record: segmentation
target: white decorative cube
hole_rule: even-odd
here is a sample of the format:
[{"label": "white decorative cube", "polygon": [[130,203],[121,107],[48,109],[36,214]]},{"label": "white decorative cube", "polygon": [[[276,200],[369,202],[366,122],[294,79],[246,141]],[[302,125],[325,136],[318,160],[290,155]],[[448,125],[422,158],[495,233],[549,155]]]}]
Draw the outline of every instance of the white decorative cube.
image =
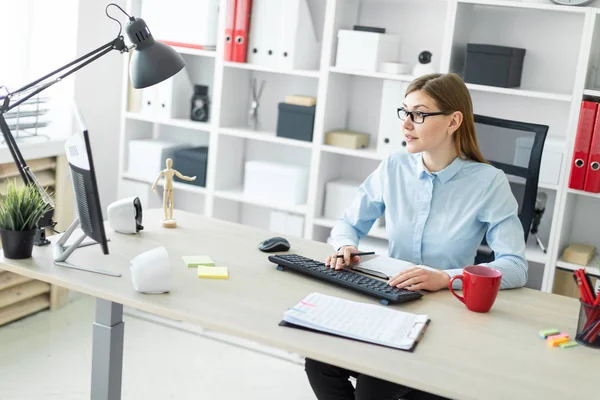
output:
[{"label": "white decorative cube", "polygon": [[292,205],[305,204],[307,200],[308,169],[305,167],[276,162],[260,161],[248,161],[245,163],[243,195],[251,200],[280,205]]},{"label": "white decorative cube", "polygon": [[346,210],[352,203],[355,197],[361,182],[347,179],[338,179],[330,181],[325,184],[325,197],[323,214],[324,218],[333,219],[337,219],[341,218]]},{"label": "white decorative cube", "polygon": [[[127,173],[132,176],[139,178],[146,179],[154,181],[162,170],[166,168],[166,158],[173,158],[174,152],[179,149],[186,147],[186,145],[180,143],[156,140],[131,140],[128,144],[128,164]],[[175,164],[173,168],[178,168]]]},{"label": "white decorative cube", "polygon": [[338,30],[338,42],[336,56],[336,67],[347,69],[377,72],[381,63],[388,62],[398,61],[399,50],[400,46],[400,37],[396,35],[362,31],[348,30]]}]

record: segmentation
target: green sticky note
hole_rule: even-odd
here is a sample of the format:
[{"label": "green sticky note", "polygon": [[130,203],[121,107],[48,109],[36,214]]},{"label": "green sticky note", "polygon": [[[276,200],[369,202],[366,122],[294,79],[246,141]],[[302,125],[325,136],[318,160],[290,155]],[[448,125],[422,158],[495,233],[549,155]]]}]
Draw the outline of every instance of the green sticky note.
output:
[{"label": "green sticky note", "polygon": [[567,348],[577,346],[580,344],[575,341],[568,341],[570,342],[562,343],[559,346],[562,348]]},{"label": "green sticky note", "polygon": [[544,339],[546,339],[548,336],[557,334],[561,333],[558,330],[554,329],[546,329],[548,330],[543,330],[539,332],[539,336]]},{"label": "green sticky note", "polygon": [[214,266],[215,264],[211,257],[206,255],[200,255],[196,256],[182,256],[182,258],[184,262],[188,267],[209,266]]}]

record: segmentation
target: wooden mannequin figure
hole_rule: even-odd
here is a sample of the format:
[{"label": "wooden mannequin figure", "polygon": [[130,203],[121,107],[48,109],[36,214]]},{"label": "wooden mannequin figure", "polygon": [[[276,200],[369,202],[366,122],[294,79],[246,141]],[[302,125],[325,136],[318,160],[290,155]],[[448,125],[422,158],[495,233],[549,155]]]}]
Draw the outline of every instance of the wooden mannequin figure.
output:
[{"label": "wooden mannequin figure", "polygon": [[163,201],[164,219],[162,222],[163,227],[168,228],[175,228],[177,225],[176,221],[173,217],[174,202],[173,201],[173,176],[175,175],[181,179],[188,181],[194,181],[197,177],[188,177],[173,169],[172,166],[173,162],[171,158],[167,158],[166,163],[167,168],[161,171],[152,187],[152,191],[155,191],[157,185],[161,177],[164,176],[165,180],[163,195]]}]

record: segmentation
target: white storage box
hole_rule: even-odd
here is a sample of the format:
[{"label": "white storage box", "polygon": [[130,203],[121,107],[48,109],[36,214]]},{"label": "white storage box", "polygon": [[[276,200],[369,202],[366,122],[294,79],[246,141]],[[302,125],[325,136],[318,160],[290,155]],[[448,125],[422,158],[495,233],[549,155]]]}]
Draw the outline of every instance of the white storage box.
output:
[{"label": "white storage box", "polygon": [[399,50],[400,46],[400,37],[396,35],[362,31],[348,30],[338,30],[338,41],[336,57],[336,67],[347,69],[377,72],[381,63],[398,61]]},{"label": "white storage box", "polygon": [[305,167],[276,162],[260,161],[249,161],[245,163],[244,180],[244,196],[251,200],[260,201],[267,203],[282,205],[292,205],[305,204],[307,200],[308,169]]},{"label": "white storage box", "polygon": [[[166,158],[173,158],[174,152],[179,149],[183,148],[188,146],[179,143],[155,140],[130,140],[128,146],[128,164],[127,173],[134,177],[151,180],[153,183],[161,171],[166,168]],[[173,169],[177,169],[177,165],[173,165]]]},{"label": "white storage box", "polygon": [[325,184],[325,195],[323,217],[330,219],[338,219],[342,217],[347,209],[352,203],[356,195],[358,189],[362,182],[348,179],[338,179],[330,181]]},{"label": "white storage box", "polygon": [[303,237],[304,223],[304,219],[302,216],[285,212],[279,211],[271,211],[270,218],[269,230],[278,233],[285,235],[290,235],[294,236]]},{"label": "white storage box", "polygon": [[[544,145],[540,167],[539,179],[537,180],[541,183],[552,184],[557,185],[559,181],[559,177],[566,150],[566,144],[564,140],[552,138],[546,138]],[[524,167],[528,166],[529,157],[533,143],[533,138],[523,137],[516,140],[516,144],[514,164]]]}]

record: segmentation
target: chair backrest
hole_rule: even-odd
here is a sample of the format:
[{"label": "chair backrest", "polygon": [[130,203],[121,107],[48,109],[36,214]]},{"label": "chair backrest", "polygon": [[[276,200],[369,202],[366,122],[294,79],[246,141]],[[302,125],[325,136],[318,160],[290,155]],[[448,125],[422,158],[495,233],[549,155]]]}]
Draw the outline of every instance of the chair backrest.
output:
[{"label": "chair backrest", "polygon": [[[526,242],[530,231],[535,210],[539,173],[543,148],[549,126],[496,118],[487,116],[475,115],[475,128],[480,148],[485,158],[494,166],[504,171],[509,181],[512,191],[519,205],[519,218],[522,224]],[[485,261],[481,261],[483,255],[478,253],[479,262],[490,261],[489,254]]]}]

